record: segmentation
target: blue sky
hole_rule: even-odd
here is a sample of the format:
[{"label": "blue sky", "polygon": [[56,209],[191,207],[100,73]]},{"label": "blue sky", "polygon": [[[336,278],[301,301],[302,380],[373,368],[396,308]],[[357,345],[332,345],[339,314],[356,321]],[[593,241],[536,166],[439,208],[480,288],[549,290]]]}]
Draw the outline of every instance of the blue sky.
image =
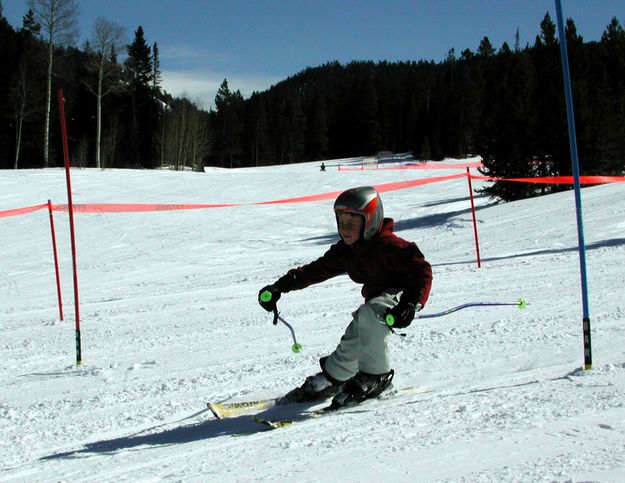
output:
[{"label": "blue sky", "polygon": [[[345,63],[354,60],[427,60],[442,61],[453,46],[458,54],[466,48],[475,51],[485,35],[497,49],[506,41],[513,47],[515,33],[518,27],[522,46],[533,43],[545,13],[549,12],[555,23],[555,0],[248,0],[76,0],[80,7],[80,44],[90,37],[96,17],[103,17],[126,28],[128,42],[132,41],[137,26],[143,26],[148,43],[158,42],[163,76],[163,88],[175,95],[186,95],[206,108],[213,106],[216,91],[225,77],[232,90],[239,90],[246,98],[254,91],[261,91],[301,70],[335,60]],[[625,20],[625,0],[562,0],[564,18],[573,17],[579,33],[586,41],[598,40],[613,16],[623,24]],[[27,10],[27,0],[1,0],[9,23],[18,29]]]}]

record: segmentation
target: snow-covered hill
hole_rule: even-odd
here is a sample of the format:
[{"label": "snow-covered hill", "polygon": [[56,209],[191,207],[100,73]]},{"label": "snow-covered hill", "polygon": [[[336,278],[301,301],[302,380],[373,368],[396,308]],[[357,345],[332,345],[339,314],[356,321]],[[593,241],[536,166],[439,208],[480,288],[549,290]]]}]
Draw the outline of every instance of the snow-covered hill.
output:
[{"label": "snow-covered hill", "polygon": [[[281,314],[293,325],[304,350],[292,354],[290,333],[256,304],[257,291],[290,268],[318,258],[336,238],[331,201],[259,205],[253,203],[426,177],[450,175],[450,170],[319,171],[318,163],[253,169],[209,170],[205,173],[73,170],[74,203],[243,203],[235,207],[168,212],[76,214],[83,366],[75,368],[73,297],[67,213],[55,212],[66,318],[59,321],[47,210],[0,220],[0,481],[216,481],[360,482],[399,481],[582,481],[625,482],[625,185],[621,183],[583,189],[594,367],[583,372],[582,311],[573,192],[499,205],[479,196],[475,199],[483,267],[477,269],[467,183],[462,179],[383,193],[386,214],[396,220],[399,236],[416,241],[434,268],[434,285],[425,313],[435,313],[466,302],[528,300],[525,312],[513,307],[471,308],[438,318],[416,320],[403,337],[390,339],[396,386],[427,385],[433,391],[370,402],[361,408],[269,432],[246,416],[216,421],[205,409],[206,400],[242,400],[280,395],[317,370],[317,359],[333,350],[360,301],[359,288],[343,276],[281,298]],[[0,211],[47,202],[66,203],[65,174],[60,169],[0,172]]]}]

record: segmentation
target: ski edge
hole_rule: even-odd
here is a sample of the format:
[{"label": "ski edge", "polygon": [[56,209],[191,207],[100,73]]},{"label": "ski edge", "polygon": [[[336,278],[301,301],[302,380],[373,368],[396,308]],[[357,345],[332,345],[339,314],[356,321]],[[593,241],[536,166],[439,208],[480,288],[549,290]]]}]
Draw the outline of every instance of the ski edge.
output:
[{"label": "ski edge", "polygon": [[341,406],[334,406],[331,404],[320,409],[305,413],[310,416],[319,417],[326,414],[357,408],[364,402],[368,401],[379,400],[377,401],[391,400],[396,397],[412,394],[420,394],[432,392],[434,390],[429,386],[407,386],[399,389],[393,389],[390,391],[384,392],[378,396],[368,400],[362,401],[358,403]]},{"label": "ski edge", "polygon": [[[336,408],[329,405],[317,410],[307,411],[301,414],[299,418],[293,419],[268,419],[257,416],[252,417],[253,421],[273,429],[285,428],[311,418],[319,418],[331,414],[340,412],[344,410],[357,409],[361,404],[348,405]],[[407,386],[389,393],[380,395],[377,399],[383,401],[387,399],[390,400],[395,397],[410,394],[421,394],[433,392],[433,388],[429,386]]]},{"label": "ski edge", "polygon": [[224,419],[235,416],[244,414],[253,411],[261,411],[275,406],[277,399],[263,399],[263,400],[236,402],[229,402],[216,403],[208,402],[207,406],[217,419]]}]

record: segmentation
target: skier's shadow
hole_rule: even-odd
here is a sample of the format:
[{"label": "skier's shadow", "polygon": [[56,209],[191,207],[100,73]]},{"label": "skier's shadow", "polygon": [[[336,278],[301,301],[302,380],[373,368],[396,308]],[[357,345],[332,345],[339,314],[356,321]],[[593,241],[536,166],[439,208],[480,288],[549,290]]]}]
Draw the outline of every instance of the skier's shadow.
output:
[{"label": "skier's shadow", "polygon": [[[159,431],[155,431],[159,426],[149,428],[135,434],[112,439],[97,441],[85,444],[82,448],[70,451],[57,453],[41,457],[40,460],[49,460],[79,458],[91,454],[111,454],[116,452],[144,446],[165,446],[182,444],[226,436],[242,436],[273,430],[268,427],[253,421],[253,415],[248,414],[225,419],[212,419],[193,424],[189,424]],[[259,417],[269,419],[279,414],[280,418],[295,419],[312,406],[303,404],[298,404],[280,408],[272,408],[255,415]],[[206,409],[193,416],[208,412]]]}]

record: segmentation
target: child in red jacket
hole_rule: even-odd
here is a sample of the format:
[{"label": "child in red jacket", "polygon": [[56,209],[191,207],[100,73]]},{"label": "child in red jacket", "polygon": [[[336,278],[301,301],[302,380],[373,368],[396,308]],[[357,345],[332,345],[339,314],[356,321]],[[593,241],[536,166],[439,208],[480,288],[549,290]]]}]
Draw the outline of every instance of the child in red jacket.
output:
[{"label": "child in red jacket", "polygon": [[320,359],[321,372],[307,378],[302,386],[293,390],[280,399],[279,404],[319,400],[334,396],[332,404],[336,406],[350,405],[378,395],[390,385],[394,372],[390,367],[387,351],[387,338],[391,331],[386,320],[394,321],[393,328],[405,328],[412,322],[415,312],[422,309],[429,296],[432,278],[431,267],[415,243],[406,241],[393,233],[394,221],[384,217],[382,202],[376,190],[371,187],[357,187],[344,192],[335,200],[334,208],[340,240],[331,246],[322,257],[306,265],[289,271],[274,283],[263,288],[259,293],[259,303],[268,311],[273,311],[282,293],[300,289],[345,273],[356,283],[362,284],[363,303],[354,314],[338,346],[331,354]]}]

